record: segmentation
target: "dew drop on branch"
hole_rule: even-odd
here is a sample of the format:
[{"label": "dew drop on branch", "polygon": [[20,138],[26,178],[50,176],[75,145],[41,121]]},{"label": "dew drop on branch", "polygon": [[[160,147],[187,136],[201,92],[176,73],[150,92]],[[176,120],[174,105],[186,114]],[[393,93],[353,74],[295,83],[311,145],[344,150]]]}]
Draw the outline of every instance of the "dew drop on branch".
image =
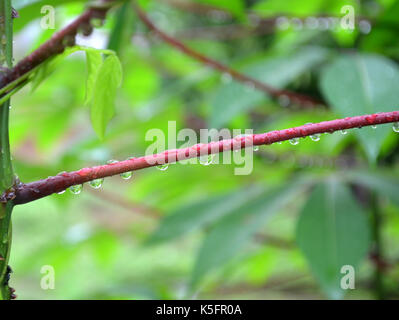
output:
[{"label": "dew drop on branch", "polygon": [[82,189],[83,189],[83,185],[81,184],[77,185],[75,185],[70,187],[69,189],[71,193],[76,195],[81,193]]},{"label": "dew drop on branch", "polygon": [[165,163],[165,164],[158,165],[157,168],[158,170],[162,171],[166,171],[168,169],[169,165],[170,164]]},{"label": "dew drop on branch", "polygon": [[342,135],[346,135],[348,132],[348,131],[344,129],[340,131]]},{"label": "dew drop on branch", "polygon": [[377,125],[372,125],[371,128],[373,129],[377,129]]},{"label": "dew drop on branch", "polygon": [[101,188],[102,184],[103,184],[104,180],[103,178],[98,178],[100,179],[95,179],[89,182],[89,184],[92,188],[97,189]]},{"label": "dew drop on branch", "polygon": [[397,123],[394,123],[392,129],[393,127],[393,131],[399,133],[399,122],[395,122]]},{"label": "dew drop on branch", "polygon": [[318,134],[313,134],[315,135],[310,135],[311,140],[315,141],[316,142],[320,140],[320,136],[322,135]]},{"label": "dew drop on branch", "polygon": [[253,147],[253,151],[255,152],[259,151],[259,145],[258,147],[257,145]]},{"label": "dew drop on branch", "polygon": [[132,176],[132,171],[128,171],[130,172],[125,172],[120,174],[121,178],[125,180],[127,180],[131,178]]},{"label": "dew drop on branch", "polygon": [[291,145],[295,145],[299,144],[299,138],[293,138],[289,140],[289,141]]}]

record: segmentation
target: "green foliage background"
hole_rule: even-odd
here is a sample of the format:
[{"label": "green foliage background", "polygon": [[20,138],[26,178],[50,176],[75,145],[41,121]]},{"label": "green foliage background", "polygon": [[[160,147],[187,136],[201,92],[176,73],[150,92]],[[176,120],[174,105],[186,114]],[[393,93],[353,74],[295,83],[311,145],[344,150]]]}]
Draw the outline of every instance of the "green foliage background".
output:
[{"label": "green foliage background", "polygon": [[[166,172],[152,168],[136,172],[128,182],[116,177],[106,179],[103,188],[94,191],[85,185],[81,195],[59,194],[13,209],[13,245],[10,263],[15,273],[10,282],[21,299],[134,299],[227,298],[255,299],[374,298],[381,295],[374,282],[374,264],[368,257],[374,242],[371,194],[376,198],[382,219],[380,228],[384,258],[391,266],[383,270],[383,291],[387,298],[398,298],[399,185],[398,136],[389,124],[377,127],[351,130],[346,134],[323,135],[317,143],[308,138],[293,146],[288,142],[260,148],[254,155],[254,171],[248,176],[234,176],[235,165],[172,165]],[[334,0],[275,0],[191,0],[186,3],[215,6],[213,11],[182,10],[172,1],[153,0],[140,2],[157,26],[204,54],[268,84],[323,97],[330,107],[304,111],[299,108],[286,108],[264,94],[229,78],[184,55],[160,40],[151,36],[128,4],[112,10],[105,24],[88,39],[78,38],[78,45],[115,50],[121,62],[123,78],[119,89],[120,71],[114,55],[104,50],[108,66],[86,63],[85,53],[79,50],[40,69],[34,78],[32,88],[27,86],[12,98],[10,137],[15,170],[23,183],[55,175],[59,172],[142,155],[151,142],[145,141],[145,133],[154,127],[167,131],[167,121],[177,121],[178,128],[253,128],[256,133],[342,117],[399,109],[399,44],[397,40],[399,0],[354,1]],[[370,19],[373,28],[368,34],[360,33],[358,22],[353,32],[303,28],[258,32],[251,19],[253,15],[266,18],[281,15],[302,18],[325,15],[342,17],[342,5],[354,5],[356,16]],[[17,60],[49,38],[55,30],[41,30],[39,9],[49,1],[16,1],[12,3],[21,16],[15,20],[15,54]],[[55,1],[57,29],[84,10],[84,1]],[[340,290],[340,267],[346,264],[355,265],[357,290]],[[55,290],[41,290],[40,283],[44,264],[54,266],[56,275]],[[238,32],[227,38],[220,37],[220,29],[237,27],[248,31],[242,37]],[[87,78],[95,69],[101,75],[100,83]],[[87,50],[86,54],[95,62],[100,52]]]}]

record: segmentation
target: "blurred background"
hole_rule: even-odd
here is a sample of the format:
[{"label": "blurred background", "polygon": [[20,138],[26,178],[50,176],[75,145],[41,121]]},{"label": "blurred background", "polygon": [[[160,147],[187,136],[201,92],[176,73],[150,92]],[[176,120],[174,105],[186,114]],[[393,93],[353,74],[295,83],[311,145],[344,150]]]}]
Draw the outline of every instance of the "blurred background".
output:
[{"label": "blurred background", "polygon": [[[135,172],[130,180],[114,177],[106,179],[101,190],[86,185],[78,196],[68,191],[15,208],[13,215],[13,245],[10,263],[14,271],[10,283],[20,299],[368,299],[399,297],[399,202],[399,160],[398,135],[390,124],[302,139],[295,145],[288,142],[261,147],[255,154],[252,174],[239,176],[234,174],[235,164],[189,165],[174,164],[164,171],[151,168]],[[176,121],[178,129],[191,128],[197,131],[202,128],[252,129],[257,133],[343,117],[398,109],[399,0],[352,1],[348,0],[152,0],[139,3],[150,19],[162,30],[196,50],[241,72],[278,88],[284,88],[320,99],[324,104],[313,108],[304,108],[288,98],[274,99],[246,84],[240,83],[183,54],[154,35],[139,19],[130,4],[122,4],[111,10],[105,24],[87,38],[78,35],[77,44],[102,49],[108,48],[116,51],[123,65],[123,81],[115,102],[116,115],[109,123],[104,140],[98,138],[91,126],[89,107],[84,105],[87,68],[84,52],[77,52],[59,61],[50,75],[35,90],[29,85],[12,98],[10,120],[11,144],[15,170],[22,182],[29,182],[68,171],[144,154],[151,142],[145,140],[146,131],[157,128],[167,133],[168,121]],[[49,1],[12,1],[20,16],[14,20],[16,61],[23,57],[82,12],[86,1],[53,1],[56,29],[42,29],[40,9]],[[342,265],[352,265],[355,271],[355,289],[341,289]],[[41,289],[43,266],[52,266],[55,271],[55,290]],[[342,30],[340,21],[349,11],[341,11],[344,6],[351,6],[355,12],[354,30]]]}]

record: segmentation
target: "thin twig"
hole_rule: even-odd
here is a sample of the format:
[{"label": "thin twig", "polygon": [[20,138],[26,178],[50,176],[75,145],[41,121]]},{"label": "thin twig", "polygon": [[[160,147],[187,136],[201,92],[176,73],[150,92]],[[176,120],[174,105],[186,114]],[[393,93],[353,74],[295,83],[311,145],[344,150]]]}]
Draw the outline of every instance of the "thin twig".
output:
[{"label": "thin twig", "polygon": [[2,201],[13,200],[14,204],[22,204],[36,200],[64,190],[74,185],[78,185],[92,180],[120,174],[126,172],[133,171],[155,166],[222,152],[226,151],[237,150],[258,145],[269,145],[277,142],[324,133],[332,133],[336,131],[395,122],[399,122],[399,111],[393,111],[382,113],[344,118],[301,126],[277,131],[273,131],[266,133],[235,137],[235,138],[213,142],[206,144],[198,144],[188,148],[169,150],[159,154],[145,156],[137,158],[132,158],[124,161],[83,169],[76,171],[63,173],[57,176],[29,183],[16,185],[14,190],[1,196]]},{"label": "thin twig", "polygon": [[133,5],[141,21],[158,36],[167,43],[189,56],[214,69],[230,75],[233,78],[238,81],[251,86],[268,94],[274,98],[287,97],[295,104],[299,104],[305,107],[314,107],[323,104],[322,102],[312,97],[286,90],[280,90],[275,88],[256,79],[252,78],[233,69],[196,51],[190,48],[175,38],[168,35],[158,28],[147,16],[135,1],[132,1]]}]

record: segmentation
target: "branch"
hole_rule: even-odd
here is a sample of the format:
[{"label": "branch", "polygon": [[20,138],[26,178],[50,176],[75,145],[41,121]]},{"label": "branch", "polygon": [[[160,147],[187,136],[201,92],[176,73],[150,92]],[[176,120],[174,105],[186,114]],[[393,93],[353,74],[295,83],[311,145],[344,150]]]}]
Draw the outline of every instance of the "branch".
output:
[{"label": "branch", "polygon": [[86,36],[90,35],[93,29],[92,22],[93,19],[97,19],[104,20],[107,12],[116,1],[117,0],[102,0],[99,6],[90,7],[74,21],[61,30],[56,33],[47,41],[29,55],[17,63],[14,67],[3,72],[0,77],[0,89],[21,77],[48,59],[63,52],[66,47],[73,46],[75,43],[76,34],[80,31]]},{"label": "branch", "polygon": [[133,5],[139,17],[144,24],[164,41],[187,55],[216,70],[229,74],[232,78],[247,85],[249,84],[257,89],[265,92],[274,98],[287,97],[292,101],[306,107],[314,107],[323,104],[322,102],[311,97],[286,90],[280,90],[272,87],[256,79],[252,78],[218,62],[188,47],[178,40],[168,35],[159,29],[147,16],[141,9],[137,3],[133,1]]},{"label": "branch", "polygon": [[359,116],[322,122],[276,131],[260,134],[256,134],[245,136],[241,136],[230,139],[213,142],[206,144],[198,144],[188,148],[169,150],[162,153],[140,157],[114,163],[82,169],[77,171],[63,173],[59,175],[27,184],[19,183],[11,192],[5,193],[1,196],[1,201],[13,200],[13,204],[22,204],[36,200],[64,190],[74,185],[79,185],[95,179],[103,178],[123,173],[142,169],[168,163],[172,163],[183,160],[226,151],[237,150],[256,145],[269,145],[277,142],[324,133],[332,133],[336,131],[395,122],[399,122],[399,110],[390,112]]}]

